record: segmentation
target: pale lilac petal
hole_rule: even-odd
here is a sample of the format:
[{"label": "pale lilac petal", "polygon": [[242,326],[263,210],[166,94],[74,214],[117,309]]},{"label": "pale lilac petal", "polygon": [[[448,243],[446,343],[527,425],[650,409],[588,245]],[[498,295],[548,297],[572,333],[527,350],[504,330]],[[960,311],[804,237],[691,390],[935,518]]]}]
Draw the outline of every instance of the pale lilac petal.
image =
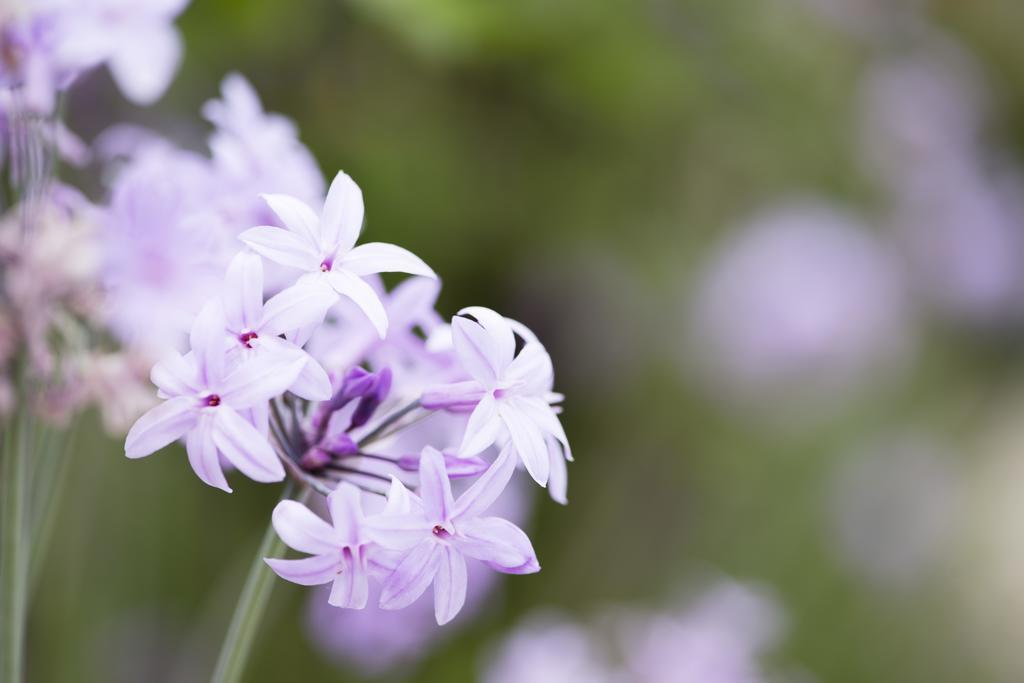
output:
[{"label": "pale lilac petal", "polygon": [[270,226],[258,226],[247,230],[240,234],[239,238],[249,247],[262,256],[277,263],[306,271],[315,271],[319,269],[320,263],[317,252],[307,243],[292,233],[284,229]]},{"label": "pale lilac petal", "polygon": [[536,395],[543,394],[551,390],[554,380],[551,358],[543,346],[535,342],[528,342],[508,367],[503,378],[508,381],[522,383],[521,393]]},{"label": "pale lilac petal", "polygon": [[177,31],[171,25],[155,22],[150,25],[134,25],[131,31],[119,32],[113,53],[108,60],[110,71],[119,88],[129,100],[140,105],[148,105],[157,100],[167,88],[181,60],[182,52],[182,41]]},{"label": "pale lilac petal", "polygon": [[363,516],[359,489],[350,483],[342,482],[327,498],[331,518],[339,540],[343,544],[350,546],[356,546],[361,544],[363,536]]},{"label": "pale lilac petal", "polygon": [[462,608],[465,602],[467,587],[467,567],[464,557],[453,547],[449,545],[443,545],[440,551],[437,571],[434,580],[434,595],[435,617],[438,625],[444,625],[453,619]]},{"label": "pale lilac petal", "polygon": [[459,455],[466,456],[477,455],[494,443],[501,431],[503,423],[498,413],[497,402],[492,393],[486,393],[470,416],[462,442],[459,448]]},{"label": "pale lilac petal", "polygon": [[193,358],[188,360],[180,354],[173,352],[163,358],[153,366],[150,375],[151,382],[157,386],[161,393],[167,398],[184,395],[192,395],[198,393],[201,389],[196,365]]},{"label": "pale lilac petal", "polygon": [[391,513],[387,512],[370,517],[365,520],[365,528],[369,537],[374,541],[382,546],[393,549],[406,550],[411,548],[430,536],[433,523],[427,520],[420,511],[406,513]]},{"label": "pale lilac petal", "polygon": [[494,342],[486,332],[478,323],[462,317],[455,317],[452,322],[452,334],[455,351],[464,370],[472,377],[487,388],[492,388],[497,380],[497,363],[495,359]]},{"label": "pale lilac petal", "polygon": [[339,171],[330,185],[320,219],[320,226],[322,246],[325,250],[332,252],[345,252],[352,248],[358,238],[364,218],[364,205],[362,192],[356,183],[346,173]]},{"label": "pale lilac petal", "polygon": [[189,433],[186,442],[186,448],[190,465],[196,474],[204,483],[230,493],[232,491],[227,482],[221,467],[218,451],[213,439],[212,418],[208,416],[203,416]]},{"label": "pale lilac petal", "polygon": [[496,364],[495,370],[500,377],[513,360],[515,353],[515,337],[512,328],[507,319],[491,309],[477,306],[463,308],[458,315],[469,315],[476,319],[491,339],[494,351],[492,359]]},{"label": "pale lilac petal", "polygon": [[[351,609],[362,609],[367,605],[369,591],[367,570],[362,548],[356,548],[356,555],[346,555],[340,572],[336,575],[328,601],[332,606]],[[346,547],[345,552],[351,552]]]},{"label": "pale lilac petal", "polygon": [[316,555],[330,555],[340,559],[340,545],[336,539],[334,530],[327,522],[316,515],[303,504],[291,500],[286,500],[278,503],[272,514],[272,524],[278,535],[285,544],[298,551]]},{"label": "pale lilac petal", "polygon": [[317,237],[319,233],[319,221],[315,211],[302,201],[292,196],[281,194],[264,194],[260,196],[279,218],[287,229],[314,251],[320,247]]},{"label": "pale lilac petal", "polygon": [[485,562],[501,571],[518,570],[526,566],[536,565],[536,555],[528,536],[518,527],[507,520],[495,517],[478,517],[460,522],[455,542],[459,550],[466,555]]},{"label": "pale lilac petal", "polygon": [[572,457],[567,437],[555,411],[544,399],[534,398],[516,397],[510,402],[530,420],[534,422],[544,433],[553,437],[560,443],[564,450],[566,459],[572,461]]},{"label": "pale lilac petal", "polygon": [[234,257],[227,270],[223,300],[224,313],[228,327],[234,334],[245,330],[254,331],[260,325],[263,305],[263,266],[261,258],[256,253],[244,251]]},{"label": "pale lilac petal", "polygon": [[503,493],[512,477],[515,470],[516,460],[510,445],[506,445],[490,468],[461,495],[455,505],[454,509],[453,518],[457,520],[476,517],[486,511]]},{"label": "pale lilac petal", "polygon": [[443,321],[434,309],[441,287],[440,280],[425,278],[408,278],[399,283],[389,294],[387,308],[390,324],[406,330],[418,324],[425,328],[423,331],[428,334]]},{"label": "pale lilac petal", "polygon": [[317,325],[322,322],[327,311],[338,299],[338,293],[331,287],[324,274],[317,272],[304,275],[294,284],[269,299],[264,306],[260,331],[265,334],[274,335],[290,332],[309,325]]},{"label": "pale lilac petal", "polygon": [[341,264],[344,269],[357,275],[363,276],[386,272],[395,272],[406,273],[436,279],[437,277],[433,270],[417,256],[403,248],[392,244],[375,242],[364,244],[354,248],[342,257]]},{"label": "pale lilac petal", "polygon": [[138,419],[127,434],[125,445],[125,455],[130,458],[138,458],[146,456],[182,437],[187,431],[193,427],[197,419],[197,401],[191,397],[183,396],[170,399],[149,410]]},{"label": "pale lilac petal", "polygon": [[400,480],[392,476],[389,490],[387,496],[387,501],[383,513],[385,515],[406,515],[413,512],[413,496]]},{"label": "pale lilac petal", "polygon": [[550,468],[547,488],[550,496],[553,500],[563,505],[568,504],[567,495],[567,480],[568,476],[566,458],[557,448],[549,447],[549,452]]},{"label": "pale lilac petal", "polygon": [[364,313],[376,329],[381,339],[386,338],[388,325],[387,315],[382,303],[374,289],[367,282],[356,275],[346,271],[337,269],[328,273],[328,278],[331,285],[339,294],[352,300]]},{"label": "pale lilac petal", "polygon": [[549,475],[550,461],[545,440],[539,427],[534,423],[517,408],[509,403],[501,403],[499,407],[499,413],[510,435],[513,446],[528,472],[535,481],[542,486],[546,485]]},{"label": "pale lilac petal", "polygon": [[437,570],[440,551],[439,544],[432,539],[427,539],[417,545],[407,553],[391,575],[385,580],[382,589],[379,606],[383,609],[393,610],[407,607],[420,597],[433,580]]},{"label": "pale lilac petal", "polygon": [[469,380],[442,385],[432,386],[424,390],[420,398],[421,406],[429,410],[445,410],[461,412],[472,412],[487,392],[477,380]]},{"label": "pale lilac petal", "polygon": [[324,554],[293,560],[270,558],[263,558],[267,565],[281,578],[294,583],[305,586],[321,585],[335,580],[341,562],[337,554],[332,555]]},{"label": "pale lilac petal", "polygon": [[429,446],[422,451],[421,456],[419,476],[420,480],[419,492],[424,508],[424,512],[429,522],[437,524],[446,524],[451,518],[454,508],[454,502],[443,456],[440,452]]},{"label": "pale lilac petal", "polygon": [[211,300],[201,310],[193,322],[190,334],[190,345],[196,360],[200,382],[207,388],[213,388],[219,385],[223,376],[225,355],[227,350],[223,312],[219,301]]},{"label": "pale lilac petal", "polygon": [[284,480],[285,475],[284,468],[266,438],[259,433],[254,426],[245,420],[229,406],[223,405],[215,409],[215,417],[213,433],[214,442],[224,457],[246,476],[258,482],[272,482]]},{"label": "pale lilac petal", "polygon": [[[475,456],[461,457],[447,451],[442,452],[444,457],[447,474],[450,479],[475,477],[486,471],[489,467],[489,463],[483,459]],[[417,454],[407,454],[399,457],[396,462],[401,469],[411,472],[418,472],[421,456]]]},{"label": "pale lilac petal", "polygon": [[287,389],[299,397],[314,401],[325,401],[330,399],[333,391],[328,374],[318,362],[306,352],[294,344],[278,337],[260,337],[260,348],[276,354],[291,354],[306,361],[296,379]]},{"label": "pale lilac petal", "polygon": [[276,353],[270,352],[259,354],[245,361],[225,378],[221,395],[222,401],[236,408],[246,408],[271,399],[284,393],[295,381],[303,369],[307,361],[304,356],[291,353]]}]

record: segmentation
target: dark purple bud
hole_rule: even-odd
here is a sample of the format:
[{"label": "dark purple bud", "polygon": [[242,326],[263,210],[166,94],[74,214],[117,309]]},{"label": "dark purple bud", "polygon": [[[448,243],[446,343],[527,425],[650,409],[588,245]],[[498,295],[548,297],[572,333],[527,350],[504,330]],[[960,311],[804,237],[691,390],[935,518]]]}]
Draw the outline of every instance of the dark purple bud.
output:
[{"label": "dark purple bud", "polygon": [[375,375],[376,380],[372,389],[363,395],[356,407],[349,426],[349,430],[359,427],[367,423],[381,403],[385,400],[390,390],[392,382],[392,374],[390,368],[385,368]]},{"label": "dark purple bud", "polygon": [[345,431],[326,437],[319,446],[333,456],[343,456],[355,454],[360,450],[355,441]]}]

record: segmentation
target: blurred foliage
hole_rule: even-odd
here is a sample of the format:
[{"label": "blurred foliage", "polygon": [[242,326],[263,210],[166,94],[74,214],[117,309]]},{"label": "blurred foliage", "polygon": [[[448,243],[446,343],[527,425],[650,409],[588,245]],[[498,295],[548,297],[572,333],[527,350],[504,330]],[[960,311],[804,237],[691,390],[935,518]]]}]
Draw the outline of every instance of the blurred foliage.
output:
[{"label": "blurred foliage", "polygon": [[[620,600],[663,601],[680,581],[718,571],[772,585],[790,614],[792,630],[780,657],[831,683],[981,681],[991,674],[963,642],[952,602],[943,599],[947,567],[905,594],[882,594],[851,577],[830,553],[824,486],[838,457],[862,436],[906,424],[929,427],[967,451],[994,400],[1020,377],[1019,344],[964,335],[936,326],[923,333],[923,350],[908,380],[869,394],[840,416],[799,430],[778,430],[754,417],[723,409],[679,369],[684,302],[698,262],[731,225],[765,202],[792,194],[821,193],[870,212],[876,188],[856,164],[856,85],[865,48],[794,1],[650,0],[485,2],[478,0],[196,0],[180,20],[188,48],[182,71],[167,98],[151,111],[133,111],[97,76],[89,97],[113,104],[97,113],[72,100],[72,126],[90,135],[105,121],[131,117],[195,142],[206,134],[197,112],[229,70],[247,75],[271,109],[292,117],[326,173],[344,167],[365,188],[369,234],[412,248],[446,277],[442,314],[467,301],[492,306],[528,323],[549,343],[568,398],[565,423],[579,461],[570,468],[570,507],[539,501],[533,532],[544,572],[504,584],[505,596],[477,627],[437,649],[415,681],[472,681],[483,644],[535,606],[554,605],[585,614]],[[178,451],[131,463],[89,422],[78,445],[58,531],[31,623],[33,681],[199,680],[208,669],[249,559],[273,506],[274,490],[242,481],[230,497],[198,484]],[[1016,34],[1024,17],[1018,1],[965,2],[936,1],[935,18],[981,57],[1005,104],[1005,131],[1024,146],[1024,51]],[[280,582],[248,681],[350,680],[312,650],[303,633],[306,590]],[[174,659],[180,651],[195,652],[195,662]]]}]

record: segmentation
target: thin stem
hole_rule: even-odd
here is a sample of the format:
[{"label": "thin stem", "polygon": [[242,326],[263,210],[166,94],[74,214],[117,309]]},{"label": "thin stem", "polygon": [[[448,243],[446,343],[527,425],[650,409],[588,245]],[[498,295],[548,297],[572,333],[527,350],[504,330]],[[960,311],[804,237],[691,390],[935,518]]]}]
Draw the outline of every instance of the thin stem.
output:
[{"label": "thin stem", "polygon": [[[284,550],[284,545],[270,524],[267,529],[251,566],[217,662],[211,683],[236,683],[241,680],[247,660],[271,595],[274,582],[271,570],[265,565],[264,557],[279,556]],[[285,485],[281,499],[288,499],[297,489],[295,482],[289,479]],[[301,502],[306,499],[309,489],[302,486],[295,498]]]},{"label": "thin stem", "polygon": [[357,442],[357,445],[361,448],[379,439],[386,429],[401,419],[406,415],[420,407],[420,401],[416,400],[388,416],[378,424],[376,428]]},{"label": "thin stem", "polygon": [[41,446],[35,459],[38,462],[32,484],[33,497],[29,527],[33,544],[29,559],[29,572],[30,594],[33,592],[52,539],[58,512],[66,484],[70,461],[69,450],[77,431],[77,424],[73,424],[67,432],[49,429],[50,435],[45,442],[45,448]]},{"label": "thin stem", "polygon": [[324,468],[329,471],[361,476],[382,481],[388,483],[391,481],[391,477],[378,474],[336,464],[328,464]]},{"label": "thin stem", "polygon": [[3,680],[18,683],[23,677],[24,640],[27,572],[27,544],[24,536],[27,499],[27,461],[30,433],[27,407],[23,402],[18,409],[18,414],[10,418],[5,428],[5,447],[2,477],[0,481],[0,500],[2,504],[2,518],[0,526],[0,573],[2,580],[0,595],[0,672]]}]

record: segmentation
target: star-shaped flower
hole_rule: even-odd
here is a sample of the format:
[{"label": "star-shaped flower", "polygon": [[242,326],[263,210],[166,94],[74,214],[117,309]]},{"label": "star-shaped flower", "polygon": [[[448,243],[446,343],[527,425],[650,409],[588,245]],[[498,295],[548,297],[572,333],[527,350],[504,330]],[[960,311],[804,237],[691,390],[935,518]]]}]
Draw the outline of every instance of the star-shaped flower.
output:
[{"label": "star-shaped flower", "polygon": [[[561,396],[552,392],[553,372],[550,357],[534,335],[524,326],[483,307],[469,307],[459,312],[452,322],[452,339],[459,362],[472,380],[432,388],[423,394],[423,407],[461,410],[473,409],[458,454],[465,456],[477,455],[506,435],[532,478],[543,486],[547,484],[555,458],[559,474],[562,457],[572,460],[567,438],[552,404],[561,400]],[[516,333],[523,342],[522,349],[516,354]]]},{"label": "star-shaped flower", "polygon": [[347,174],[339,172],[330,186],[324,206],[319,216],[301,200],[285,195],[263,195],[266,201],[285,226],[285,230],[270,226],[254,227],[241,234],[240,239],[258,253],[273,261],[305,272],[290,289],[317,290],[328,295],[331,304],[318,310],[314,307],[320,303],[316,298],[293,295],[297,306],[305,306],[314,314],[315,322],[322,321],[328,307],[343,296],[351,299],[370,319],[382,339],[386,336],[388,322],[385,308],[373,288],[362,276],[385,272],[400,272],[436,278],[434,272],[419,258],[407,250],[392,244],[372,243],[355,246],[363,224],[364,208],[361,190]]},{"label": "star-shaped flower", "polygon": [[456,501],[453,497],[442,453],[428,446],[421,455],[419,496],[410,493],[396,480],[388,499],[406,497],[412,501],[406,514],[381,514],[367,520],[371,535],[381,546],[399,551],[394,569],[383,583],[380,606],[385,609],[400,609],[411,604],[433,583],[434,588],[435,616],[438,624],[445,624],[457,615],[465,601],[467,582],[466,557],[480,560],[499,572],[521,574],[537,572],[540,568],[530,540],[520,528],[505,519],[481,516],[505,489],[515,469],[515,459],[506,448],[491,467]]},{"label": "star-shaped flower", "polygon": [[331,521],[330,525],[297,501],[281,501],[272,514],[272,523],[280,538],[291,548],[311,555],[305,558],[293,560],[264,558],[270,568],[283,579],[302,585],[309,586],[333,583],[328,603],[338,607],[361,609],[367,604],[369,555],[374,550],[365,528],[359,490],[351,483],[343,482],[327,498]]},{"label": "star-shaped flower", "polygon": [[190,338],[192,352],[185,356],[173,354],[153,367],[151,378],[166,401],[146,412],[133,426],[126,437],[125,452],[130,459],[144,457],[185,436],[189,462],[200,479],[211,486],[230,492],[218,458],[223,457],[251,479],[262,482],[281,481],[285,475],[283,467],[268,441],[240,412],[263,405],[293,384],[306,363],[306,359],[295,355],[265,354],[240,363],[228,372],[225,366],[226,354],[225,323],[218,302],[211,302],[198,315],[192,327]]}]

